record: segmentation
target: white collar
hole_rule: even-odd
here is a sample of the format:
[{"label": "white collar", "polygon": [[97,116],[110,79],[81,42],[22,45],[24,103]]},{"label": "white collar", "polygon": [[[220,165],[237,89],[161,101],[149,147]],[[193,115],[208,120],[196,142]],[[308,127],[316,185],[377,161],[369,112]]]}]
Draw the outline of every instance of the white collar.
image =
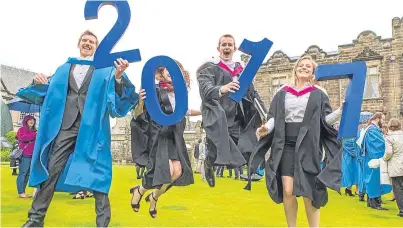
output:
[{"label": "white collar", "polygon": [[86,60],[93,61],[94,56],[89,56],[85,57],[77,57],[78,60]]}]

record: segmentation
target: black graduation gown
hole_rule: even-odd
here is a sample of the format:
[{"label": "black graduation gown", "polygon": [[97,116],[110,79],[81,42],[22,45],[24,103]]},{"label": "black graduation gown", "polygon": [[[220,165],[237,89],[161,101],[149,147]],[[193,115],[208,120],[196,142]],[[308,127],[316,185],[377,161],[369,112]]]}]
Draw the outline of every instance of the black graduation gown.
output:
[{"label": "black graduation gown", "polygon": [[[267,112],[264,104],[252,83],[242,101],[242,107],[226,95],[219,97],[219,90],[221,86],[229,83],[233,80],[231,74],[227,71],[222,69],[216,64],[212,62],[207,62],[200,67],[197,71],[197,78],[199,85],[199,91],[202,102],[201,108],[202,118],[202,125],[206,132],[207,140],[207,152],[206,161],[215,165],[225,165],[231,168],[239,167],[247,163],[253,148],[257,141],[255,133],[257,128],[261,126],[261,119],[256,107],[254,105],[254,99],[256,98],[266,113]],[[240,132],[236,135],[229,131],[230,126],[240,119]],[[231,136],[238,138],[237,144]]]},{"label": "black graduation gown", "polygon": [[149,119],[148,112],[144,112],[135,118],[133,117],[130,124],[131,128],[131,146],[132,156],[133,162],[137,165],[141,167],[145,167],[147,165],[149,156],[149,147],[150,149],[149,140]]},{"label": "black graduation gown", "polygon": [[[145,107],[143,113],[134,120],[132,120],[132,144],[132,155],[135,163],[146,168],[142,183],[143,187],[147,189],[160,188],[163,184],[167,184],[171,183],[171,180],[169,164],[169,153],[176,153],[177,157],[181,164],[182,168],[182,176],[169,186],[186,186],[194,183],[193,172],[192,173],[191,163],[187,151],[183,134],[186,126],[186,120],[185,118],[180,122],[174,125],[168,126],[161,126],[151,119],[150,116]],[[168,91],[164,88],[157,86],[157,95],[159,99],[162,110],[168,114],[174,113],[168,97]]]},{"label": "black graduation gown", "polygon": [[[332,112],[329,100],[326,94],[319,89],[317,89],[311,92],[307,105],[306,110],[296,143],[296,157],[294,167],[293,195],[302,196],[312,199],[312,204],[316,209],[326,205],[328,198],[326,186],[340,193],[341,173],[341,143],[337,138],[337,131],[326,123],[326,116]],[[261,139],[256,146],[249,162],[249,175],[255,172],[257,167],[264,158],[264,156],[270,147],[271,151],[270,157],[266,163],[265,168],[266,186],[270,196],[274,202],[279,203],[283,202],[282,180],[278,169],[281,159],[284,147],[285,139],[285,100],[286,90],[280,90],[274,97],[270,107],[268,118],[274,117],[275,121],[275,127],[272,132]],[[325,168],[321,171],[320,164],[323,152],[322,147],[324,148],[327,161]],[[250,180],[245,189],[249,190],[252,188]]]}]

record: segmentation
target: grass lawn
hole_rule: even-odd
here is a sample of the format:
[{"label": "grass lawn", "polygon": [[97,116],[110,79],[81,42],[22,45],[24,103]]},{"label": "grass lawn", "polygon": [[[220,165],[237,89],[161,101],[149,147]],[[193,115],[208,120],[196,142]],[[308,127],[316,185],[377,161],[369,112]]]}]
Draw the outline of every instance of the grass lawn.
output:
[{"label": "grass lawn", "polygon": [[[207,183],[202,182],[199,174],[195,174],[195,184],[191,186],[174,188],[160,198],[158,202],[158,218],[152,219],[148,213],[148,204],[142,199],[140,212],[134,214],[130,205],[131,196],[129,192],[129,188],[141,182],[136,179],[135,168],[131,166],[114,166],[113,173],[113,181],[110,196],[112,211],[112,217],[110,227],[159,226],[170,227],[177,226],[187,227],[194,226],[202,227],[211,226],[236,226],[241,227],[286,226],[286,222],[282,204],[275,204],[270,198],[265,187],[265,181],[255,182],[251,192],[242,189],[247,182],[238,181],[228,178],[218,178],[216,188],[210,188]],[[365,202],[359,202],[357,197],[340,196],[337,192],[330,191],[328,205],[321,210],[321,226],[362,226],[402,227],[403,219],[397,216],[398,211],[396,203],[387,201],[392,195],[384,196],[385,206],[389,211],[378,211],[367,208]],[[74,227],[95,226],[94,198],[87,198],[83,200],[73,200],[71,195],[67,193],[56,193],[47,214],[45,221],[45,227],[64,226]],[[32,199],[18,199],[16,189],[16,176],[12,176],[8,166],[2,164],[1,169],[1,227],[15,227],[20,226],[27,220],[27,213],[30,207]],[[302,199],[298,199],[299,203],[298,220],[297,226],[308,226]],[[31,194],[34,189],[28,188],[27,193]]]}]

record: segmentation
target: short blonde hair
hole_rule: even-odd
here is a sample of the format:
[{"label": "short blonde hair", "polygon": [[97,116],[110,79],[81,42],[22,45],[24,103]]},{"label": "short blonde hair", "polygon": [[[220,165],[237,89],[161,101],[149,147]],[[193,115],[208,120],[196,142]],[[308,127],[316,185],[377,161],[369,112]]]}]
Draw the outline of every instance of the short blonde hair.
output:
[{"label": "short blonde hair", "polygon": [[297,62],[295,64],[292,73],[292,80],[291,78],[290,83],[293,79],[293,83],[296,84],[298,80],[297,74],[296,73],[299,63],[303,60],[307,59],[311,61],[312,62],[313,72],[312,77],[309,81],[309,83],[313,85],[317,85],[318,83],[315,79],[314,72],[316,68],[319,65],[310,57],[312,56],[304,56],[300,58],[299,58]]},{"label": "short blonde hair", "polygon": [[388,124],[388,129],[392,131],[396,131],[401,130],[401,123],[397,118],[394,118],[390,119],[390,120]]}]

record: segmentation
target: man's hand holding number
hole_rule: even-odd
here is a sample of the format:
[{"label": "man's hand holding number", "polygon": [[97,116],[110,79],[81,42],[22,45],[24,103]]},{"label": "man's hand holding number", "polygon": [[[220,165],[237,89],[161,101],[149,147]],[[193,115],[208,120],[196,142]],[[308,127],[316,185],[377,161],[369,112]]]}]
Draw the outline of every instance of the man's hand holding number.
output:
[{"label": "man's hand holding number", "polygon": [[114,63],[116,70],[115,75],[115,79],[120,80],[122,76],[124,71],[129,67],[129,63],[128,61],[121,58],[118,58]]},{"label": "man's hand holding number", "polygon": [[240,88],[239,81],[235,81],[231,82],[227,84],[220,87],[220,91],[222,95],[226,94],[230,92],[231,93],[233,93]]},{"label": "man's hand holding number", "polygon": [[34,79],[33,79],[35,84],[47,84],[50,77],[51,77],[50,75],[46,75],[42,73],[39,73],[35,75]]}]

